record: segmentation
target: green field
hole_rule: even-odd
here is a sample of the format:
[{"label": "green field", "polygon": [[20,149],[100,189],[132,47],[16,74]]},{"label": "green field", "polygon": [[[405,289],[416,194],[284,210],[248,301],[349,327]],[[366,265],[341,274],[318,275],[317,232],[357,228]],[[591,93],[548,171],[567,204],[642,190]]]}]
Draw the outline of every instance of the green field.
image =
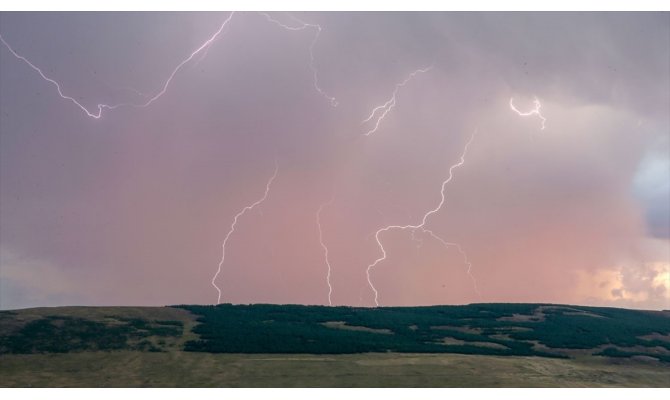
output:
[{"label": "green field", "polygon": [[605,358],[553,359],[535,357],[481,356],[450,354],[416,354],[380,353],[345,355],[218,354],[181,352],[147,353],[122,351],[118,352],[91,352],[64,354],[22,355],[1,356],[0,365],[1,386],[20,387],[274,387],[667,387],[670,380],[670,369],[644,361],[618,360],[611,361]]},{"label": "green field", "polygon": [[168,386],[188,387],[211,386],[238,387],[530,387],[667,387],[670,381],[670,313],[619,309],[541,304],[475,304],[466,306],[367,308],[278,305],[243,305],[152,307],[71,307],[41,308],[0,312],[0,386],[19,387],[113,387]]}]

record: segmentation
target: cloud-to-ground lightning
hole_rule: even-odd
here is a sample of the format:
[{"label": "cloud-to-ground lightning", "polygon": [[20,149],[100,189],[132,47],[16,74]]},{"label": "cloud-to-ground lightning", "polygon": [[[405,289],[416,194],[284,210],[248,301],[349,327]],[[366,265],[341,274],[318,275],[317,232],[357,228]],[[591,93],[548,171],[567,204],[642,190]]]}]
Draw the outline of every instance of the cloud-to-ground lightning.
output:
[{"label": "cloud-to-ground lightning", "polygon": [[541,104],[538,98],[535,96],[533,103],[535,108],[527,112],[522,112],[515,107],[513,102],[513,98],[510,98],[509,105],[512,111],[516,112],[520,116],[525,117],[535,115],[541,120],[541,130],[545,130],[545,125],[546,119],[541,113],[540,108],[541,110]]},{"label": "cloud-to-ground lightning", "polygon": [[331,282],[331,274],[332,270],[329,258],[329,251],[327,246],[324,241],[322,228],[321,221],[321,215],[324,208],[328,206],[333,202],[334,198],[331,196],[330,200],[320,205],[317,212],[316,216],[316,220],[318,228],[319,236],[319,241],[324,253],[324,261],[327,267],[326,282],[328,286],[328,302],[331,307],[332,305],[332,298],[331,300],[333,290]]},{"label": "cloud-to-ground lightning", "polygon": [[[200,63],[207,55],[214,43],[225,35],[225,31],[236,13],[231,12],[212,35],[196,48],[173,69],[158,91],[153,94],[144,94],[134,89],[125,87],[120,89],[130,90],[141,98],[117,104],[98,103],[96,108],[84,105],[63,91],[63,84],[46,75],[43,70],[17,51],[0,34],[0,40],[13,56],[27,65],[44,80],[54,86],[59,96],[77,107],[87,116],[94,119],[100,119],[105,112],[122,107],[144,108],[150,106],[167,92],[173,80],[188,63]],[[447,247],[456,247],[468,267],[468,273],[473,280],[476,290],[479,294],[474,277],[471,272],[471,265],[465,253],[459,244],[446,241],[425,227],[429,217],[441,209],[445,200],[445,187],[453,179],[453,170],[463,165],[468,148],[475,135],[474,133],[466,144],[460,161],[449,168],[449,176],[441,185],[441,200],[437,207],[425,213],[420,223],[416,225],[390,225],[376,231],[375,238],[382,256],[369,265],[366,271],[368,284],[375,294],[375,304],[379,305],[378,292],[372,282],[370,275],[371,270],[386,258],[387,254],[381,239],[381,233],[395,229],[403,230],[408,229],[412,231],[412,239],[421,244],[423,239],[416,236],[417,232],[427,235],[439,241]],[[329,95],[320,85],[314,50],[322,32],[322,27],[318,24],[305,22],[292,15],[287,14],[296,24],[288,25],[275,19],[269,13],[260,13],[271,23],[290,31],[314,30],[314,35],[309,46],[309,67],[312,73],[314,89],[333,106],[337,106],[338,102],[335,97]],[[402,82],[396,83],[389,99],[374,108],[362,124],[370,128],[364,135],[368,137],[378,130],[383,119],[395,108],[399,91],[419,74],[426,73],[432,69],[433,65],[412,71]],[[222,244],[222,255],[218,268],[211,281],[218,294],[217,305],[220,301],[222,293],[216,282],[224,266],[227,244],[237,225],[239,218],[265,201],[269,194],[270,188],[279,171],[276,164],[274,173],[267,183],[263,197],[255,202],[245,207],[236,214]],[[319,242],[324,252],[325,262],[327,267],[326,282],[328,286],[328,303],[332,305],[331,267],[328,250],[323,238],[321,215],[324,209],[332,202],[332,197],[329,202],[323,203],[318,209],[316,216],[319,233]],[[521,116],[537,115],[542,121],[542,129],[544,129],[546,118],[540,113],[541,104],[536,97],[534,103],[535,108],[528,112],[521,112],[514,106],[513,99],[510,98],[510,108]]]},{"label": "cloud-to-ground lightning", "polygon": [[441,189],[441,199],[437,206],[424,214],[420,223],[415,225],[389,225],[376,231],[375,236],[376,243],[381,252],[381,256],[372,263],[368,265],[366,272],[367,280],[370,287],[374,294],[375,305],[379,306],[378,296],[379,294],[371,279],[370,273],[372,269],[387,258],[387,254],[380,237],[381,234],[391,230],[404,230],[409,229],[413,232],[419,230],[423,233],[425,233],[438,240],[446,246],[457,246],[461,254],[465,255],[465,259],[468,266],[468,274],[474,279],[471,273],[471,266],[465,254],[460,246],[454,243],[448,242],[444,240],[425,227],[429,217],[439,211],[445,203],[445,191],[446,187],[452,180],[454,175],[452,171],[464,165],[468,149],[477,132],[475,131],[466,143],[462,154],[458,162],[450,166],[448,173],[448,177],[442,182]]},{"label": "cloud-to-ground lightning", "polygon": [[216,304],[220,304],[221,294],[221,290],[216,284],[216,280],[221,271],[225,261],[226,249],[227,242],[235,230],[239,218],[249,211],[250,211],[264,202],[267,198],[272,184],[278,173],[279,169],[278,163],[275,160],[275,169],[273,174],[267,182],[263,196],[258,200],[249,205],[246,206],[235,215],[233,221],[227,234],[226,235],[222,244],[222,256],[218,266],[218,268],[212,279],[211,283],[217,291],[218,295]]},{"label": "cloud-to-ground lightning", "polygon": [[104,110],[112,110],[121,107],[131,107],[142,108],[147,107],[163,95],[167,91],[170,84],[175,76],[182,68],[186,64],[202,51],[207,48],[217,38],[232,19],[234,12],[231,12],[229,16],[225,19],[217,31],[207,40],[196,49],[185,59],[175,67],[159,91],[145,102],[140,104],[132,103],[122,103],[111,105],[101,103],[97,105],[97,113],[88,109],[74,98],[65,94],[62,90],[61,85],[55,80],[46,76],[42,70],[26,58],[18,53],[6,42],[4,38],[0,35],[0,40],[15,57],[24,62],[41,76],[45,80],[55,86],[60,97],[73,103],[79,108],[88,116],[95,119],[101,118]]},{"label": "cloud-to-ground lightning", "polygon": [[418,69],[409,74],[407,78],[401,82],[396,84],[391,97],[384,103],[374,108],[368,117],[362,121],[362,124],[366,124],[376,117],[376,119],[373,127],[367,131],[364,135],[369,136],[377,131],[381,122],[385,117],[396,105],[396,97],[400,89],[404,86],[418,74],[427,72],[433,68],[432,64],[431,66],[422,69]]},{"label": "cloud-to-ground lightning", "polygon": [[309,47],[310,62],[309,65],[313,75],[313,84],[316,91],[329,101],[332,106],[335,107],[339,104],[335,97],[328,95],[321,87],[318,78],[318,71],[315,63],[314,48],[322,32],[322,27],[317,24],[305,22],[290,14],[288,14],[290,18],[297,22],[300,26],[289,26],[273,18],[268,13],[260,13],[269,21],[287,30],[295,31],[299,31],[310,28],[315,30],[315,34]]}]

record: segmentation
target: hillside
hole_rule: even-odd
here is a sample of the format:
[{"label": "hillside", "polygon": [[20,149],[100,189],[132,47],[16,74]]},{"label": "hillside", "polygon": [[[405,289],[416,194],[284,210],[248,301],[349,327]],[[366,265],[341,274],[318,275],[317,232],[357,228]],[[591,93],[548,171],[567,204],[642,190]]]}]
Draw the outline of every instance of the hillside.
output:
[{"label": "hillside", "polygon": [[609,308],[537,304],[478,304],[458,306],[360,308],[286,305],[224,305],[215,306],[135,307],[71,307],[41,308],[0,312],[0,372],[4,386],[434,386],[665,386],[670,379],[670,313]]},{"label": "hillside", "polygon": [[202,306],[183,306],[188,310],[198,315],[201,323],[194,330],[202,339],[187,342],[184,350],[195,351],[237,353],[305,353],[328,354],[374,352],[451,353],[556,357],[567,357],[571,354],[601,354],[611,356],[626,356],[643,355],[670,362],[670,317],[669,313],[619,309],[533,304],[475,304],[463,306],[404,307],[367,308],[258,305],[246,306],[221,305],[216,307]]}]

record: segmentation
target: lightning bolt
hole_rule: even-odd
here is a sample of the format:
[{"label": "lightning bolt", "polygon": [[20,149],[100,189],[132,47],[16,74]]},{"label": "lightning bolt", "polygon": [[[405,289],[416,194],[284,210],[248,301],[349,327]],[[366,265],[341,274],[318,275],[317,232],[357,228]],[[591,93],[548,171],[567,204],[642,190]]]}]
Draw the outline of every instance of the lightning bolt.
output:
[{"label": "lightning bolt", "polygon": [[[144,108],[150,106],[167,92],[173,80],[182,69],[196,58],[196,65],[204,59],[215,41],[225,35],[225,30],[236,13],[232,11],[212,35],[178,64],[173,69],[158,91],[153,95],[146,95],[131,88],[141,98],[141,103],[129,102],[114,104],[99,103],[95,108],[88,108],[63,91],[61,83],[47,75],[27,58],[20,54],[0,35],[0,40],[13,56],[26,64],[44,80],[54,86],[59,96],[74,105],[90,118],[100,119],[105,112],[122,107]],[[378,307],[378,292],[371,280],[370,271],[388,256],[381,240],[381,234],[393,229],[411,229],[413,240],[418,240],[414,234],[418,231],[439,241],[448,248],[455,247],[464,258],[468,273],[472,279],[478,293],[475,279],[471,272],[472,266],[463,250],[459,244],[446,241],[432,231],[425,228],[428,218],[442,208],[445,200],[445,187],[453,179],[453,170],[464,164],[467,150],[475,135],[474,133],[467,143],[459,162],[449,167],[449,177],[442,182],[440,202],[436,208],[428,211],[418,225],[390,225],[375,231],[375,240],[383,255],[369,265],[366,271],[368,283],[375,295],[375,303]],[[260,13],[270,22],[284,29],[291,31],[314,30],[314,36],[309,46],[310,68],[312,75],[314,89],[334,107],[338,105],[338,100],[323,90],[319,82],[319,77],[314,54],[314,50],[323,29],[317,24],[305,22],[289,14],[290,18],[298,24],[294,26],[287,25],[273,18],[268,13]],[[377,131],[382,121],[396,105],[399,90],[418,75],[429,71],[434,67],[431,66],[413,71],[401,82],[396,84],[390,98],[384,103],[374,108],[368,117],[361,122],[365,125],[374,120],[374,125],[364,135],[369,136]],[[255,202],[245,207],[236,214],[222,244],[222,255],[216,272],[210,282],[217,291],[217,304],[220,303],[222,291],[215,283],[225,263],[226,246],[236,227],[239,219],[246,213],[254,209],[267,199],[272,184],[278,173],[279,167],[276,161],[274,173],[267,183],[263,197]],[[326,281],[329,287],[328,298],[329,304],[332,305],[331,266],[327,247],[324,242],[321,221],[321,213],[333,201],[331,200],[321,205],[317,212],[316,218],[319,231],[319,241],[322,248],[327,269]],[[542,121],[542,129],[544,129],[546,120],[540,112],[541,105],[537,97],[534,102],[535,108],[524,114],[514,107],[513,99],[510,99],[510,108],[521,116],[537,115]]]},{"label": "lightning bolt", "polygon": [[535,108],[527,112],[522,112],[515,107],[513,103],[513,98],[510,98],[509,104],[512,111],[516,112],[520,116],[525,117],[535,115],[541,120],[541,130],[545,130],[545,126],[546,118],[540,113],[541,105],[539,99],[535,96],[533,103]]},{"label": "lightning bolt", "polygon": [[324,208],[332,203],[334,199],[332,196],[330,200],[320,205],[317,212],[316,216],[316,220],[318,228],[320,245],[324,252],[324,259],[327,269],[326,281],[329,289],[328,294],[328,302],[331,307],[332,305],[332,301],[331,299],[333,288],[330,280],[331,276],[331,266],[329,258],[329,252],[328,248],[325,244],[323,239],[323,235],[321,223],[321,214]]},{"label": "lightning bolt", "polygon": [[322,27],[317,24],[309,23],[305,22],[290,14],[288,14],[290,18],[297,22],[300,26],[289,26],[273,18],[268,13],[261,12],[260,14],[264,16],[268,21],[277,25],[284,29],[291,31],[301,31],[309,28],[314,29],[315,34],[309,47],[310,62],[309,64],[313,77],[313,83],[315,90],[330,102],[331,106],[335,107],[339,104],[335,97],[331,96],[324,91],[319,84],[318,73],[315,62],[314,49],[322,31]]},{"label": "lightning bolt", "polygon": [[[193,51],[173,69],[171,73],[158,92],[151,97],[141,94],[147,100],[142,103],[137,103],[127,102],[115,104],[107,104],[101,103],[97,104],[97,109],[90,109],[79,102],[72,96],[65,94],[60,83],[54,79],[49,77],[38,67],[25,57],[14,50],[14,48],[0,34],[0,40],[13,56],[22,61],[41,76],[42,79],[52,84],[56,89],[59,96],[63,99],[72,103],[88,116],[94,119],[100,119],[106,110],[113,110],[122,107],[145,108],[149,106],[161,97],[166,93],[172,81],[181,69],[198,55],[202,53],[201,57],[196,60],[196,65],[205,58],[213,42],[221,36],[227,26],[234,16],[235,12],[231,12],[228,16],[222,23],[217,31],[203,43]],[[261,13],[271,22],[276,24],[287,30],[301,30],[309,28],[314,29],[316,33],[309,47],[310,61],[310,66],[313,76],[314,87],[320,94],[330,101],[332,106],[337,106],[338,102],[335,98],[327,94],[320,86],[318,78],[318,72],[315,64],[314,49],[322,30],[321,26],[317,24],[313,24],[304,22],[291,15],[289,16],[302,25],[298,27],[292,27],[284,24],[272,18],[266,13]]]},{"label": "lightning bolt", "polygon": [[216,304],[220,304],[221,295],[221,291],[215,282],[222,269],[222,267],[225,261],[226,249],[227,242],[235,230],[239,218],[249,211],[250,211],[264,202],[267,198],[272,184],[278,173],[279,167],[277,162],[275,159],[275,168],[274,173],[266,184],[265,191],[263,197],[251,204],[245,207],[235,215],[233,221],[227,234],[226,235],[222,244],[222,256],[218,266],[218,268],[212,279],[211,283],[217,291],[218,295]]},{"label": "lightning bolt", "polygon": [[200,57],[195,61],[194,66],[194,67],[198,65],[206,58],[209,53],[209,52],[212,47],[213,43],[219,40],[224,36],[227,31],[221,35],[211,42],[205,47],[204,51]]},{"label": "lightning bolt", "polygon": [[479,298],[481,298],[481,293],[478,287],[476,279],[472,272],[472,265],[466,253],[460,244],[452,242],[448,242],[434,233],[432,230],[426,229],[422,229],[424,233],[426,233],[435,239],[443,244],[446,248],[455,247],[459,253],[463,258],[464,263],[467,267],[466,271],[473,283],[473,287]]},{"label": "lightning bolt", "polygon": [[225,19],[219,28],[212,36],[196,49],[185,59],[176,66],[163,85],[160,91],[143,103],[139,104],[131,103],[122,103],[113,105],[101,104],[97,104],[97,113],[88,109],[71,96],[64,94],[60,84],[55,80],[46,76],[42,70],[23,56],[19,54],[6,42],[4,38],[0,35],[0,40],[15,57],[25,63],[42,77],[46,81],[54,85],[60,97],[71,102],[83,111],[89,117],[96,119],[101,119],[104,110],[112,110],[121,107],[128,106],[138,108],[143,108],[147,107],[159,98],[166,93],[170,84],[177,73],[190,61],[198,54],[205,49],[217,38],[232,19],[234,12],[231,12],[229,16]]},{"label": "lightning bolt", "polygon": [[376,119],[373,127],[364,134],[365,136],[369,136],[377,131],[381,122],[385,117],[396,105],[396,97],[400,89],[404,86],[418,74],[421,73],[425,73],[431,70],[434,66],[430,66],[422,69],[418,69],[409,74],[405,80],[396,84],[391,97],[384,103],[374,108],[370,114],[362,123],[364,125],[371,121],[376,115]]},{"label": "lightning bolt", "polygon": [[436,239],[448,247],[453,246],[457,246],[461,254],[465,255],[465,259],[468,266],[468,272],[473,280],[474,278],[471,274],[471,265],[468,260],[460,245],[448,242],[439,237],[430,230],[425,228],[428,218],[439,211],[445,203],[445,192],[446,186],[450,183],[454,176],[453,171],[464,164],[468,149],[477,132],[475,131],[465,145],[463,152],[458,162],[450,166],[448,173],[448,177],[442,182],[441,189],[441,199],[437,206],[424,214],[420,223],[415,225],[390,225],[380,229],[375,232],[375,240],[381,252],[381,256],[368,266],[366,270],[367,281],[374,294],[375,305],[379,307],[378,295],[380,295],[372,282],[370,274],[371,270],[387,258],[387,253],[381,241],[380,235],[391,230],[405,230],[409,229],[413,232],[417,230],[427,234]]}]

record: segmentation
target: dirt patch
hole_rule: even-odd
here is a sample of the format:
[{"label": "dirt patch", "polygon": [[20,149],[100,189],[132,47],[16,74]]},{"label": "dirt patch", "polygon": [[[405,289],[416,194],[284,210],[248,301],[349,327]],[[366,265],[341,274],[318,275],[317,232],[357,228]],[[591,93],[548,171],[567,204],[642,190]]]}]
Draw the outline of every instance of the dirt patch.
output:
[{"label": "dirt patch", "polygon": [[507,334],[495,334],[488,336],[492,339],[501,340],[513,341],[516,340],[512,338]]},{"label": "dirt patch", "polygon": [[590,312],[570,307],[558,306],[539,306],[534,310],[533,314],[514,314],[511,316],[497,318],[498,321],[523,322],[543,322],[546,318],[545,311],[550,310],[557,311],[555,310],[563,311],[563,315],[570,315],[574,316],[576,315],[597,318],[606,318],[603,316]]},{"label": "dirt patch", "polygon": [[503,327],[498,327],[492,328],[496,331],[503,332],[529,332],[534,330],[532,328],[515,326],[505,326]]},{"label": "dirt patch", "polygon": [[630,357],[632,360],[644,362],[657,362],[660,360],[656,358],[651,356],[637,355]]},{"label": "dirt patch", "polygon": [[378,329],[361,326],[349,325],[345,323],[347,322],[341,321],[328,321],[321,324],[324,326],[330,328],[337,329],[341,329],[355,331],[359,331],[375,333],[380,334],[393,334],[395,333],[388,329]]},{"label": "dirt patch", "polygon": [[670,355],[670,350],[660,346],[651,347],[641,346],[631,346],[627,347],[621,346],[605,345],[605,347],[613,347],[621,351],[635,353],[646,353],[652,356],[655,354],[664,355]]},{"label": "dirt patch", "polygon": [[583,311],[571,311],[567,312],[563,312],[564,315],[579,316],[584,316],[596,318],[606,318],[604,316],[589,312]]},{"label": "dirt patch", "polygon": [[469,341],[465,341],[461,340],[451,337],[444,337],[439,344],[448,345],[470,345],[480,347],[484,347],[488,348],[506,350],[510,348],[499,343],[489,342]]},{"label": "dirt patch", "polygon": [[666,335],[661,334],[656,332],[653,333],[648,335],[640,336],[638,336],[639,339],[651,341],[652,340],[657,340],[666,342],[670,342],[670,334]]},{"label": "dirt patch", "polygon": [[474,334],[478,335],[482,334],[483,330],[479,328],[475,328],[468,326],[431,326],[430,329],[437,330],[449,330],[463,333]]},{"label": "dirt patch", "polygon": [[537,313],[537,310],[536,313],[528,315],[529,314],[516,314],[516,313],[511,316],[497,318],[498,321],[513,322],[540,322],[545,320],[545,316],[544,313]]}]

